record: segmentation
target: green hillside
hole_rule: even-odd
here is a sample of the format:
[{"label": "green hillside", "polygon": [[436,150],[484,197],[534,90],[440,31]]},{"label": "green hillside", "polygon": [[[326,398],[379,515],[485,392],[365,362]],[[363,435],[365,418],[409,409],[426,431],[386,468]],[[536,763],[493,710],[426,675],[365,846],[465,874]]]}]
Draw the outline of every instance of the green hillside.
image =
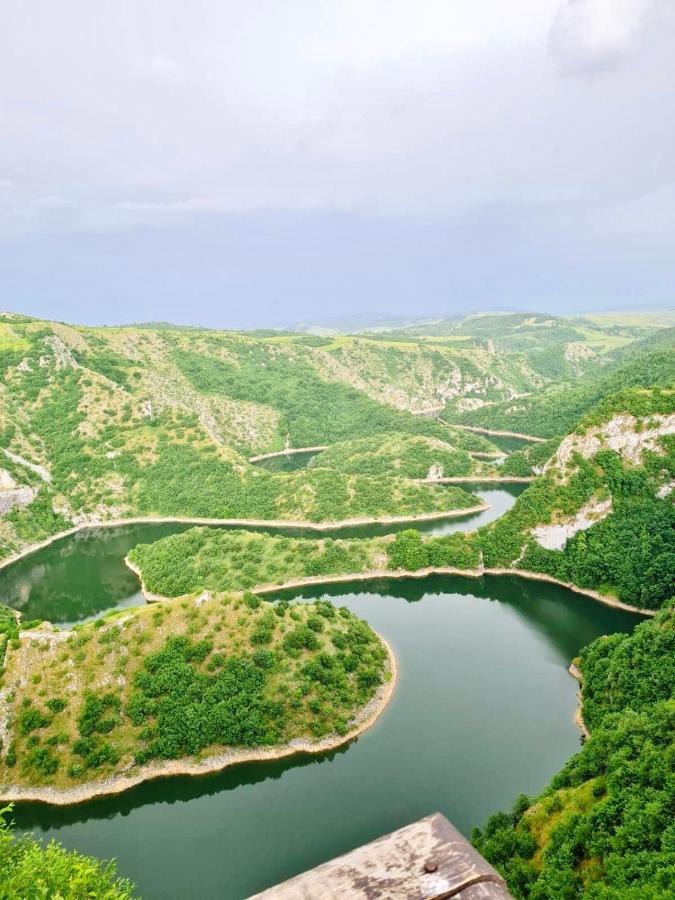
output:
[{"label": "green hillside", "polygon": [[593,371],[570,382],[564,381],[549,386],[537,393],[511,401],[503,401],[481,409],[460,414],[446,413],[449,421],[500,430],[510,430],[547,438],[561,436],[574,428],[579,419],[605,396],[628,387],[649,387],[653,385],[673,386],[675,382],[675,328],[658,331],[655,335],[607,355],[605,368]]},{"label": "green hillside", "polygon": [[[479,477],[492,470],[484,462],[471,456],[472,451],[463,449],[463,445],[475,446],[473,440],[466,441],[465,436],[478,437],[468,432],[448,429],[447,440],[420,436],[409,436],[398,433],[386,432],[370,437],[337,443],[313,457],[309,464],[310,469],[327,468],[346,473],[376,476],[399,476],[415,479],[425,479],[433,469],[440,476],[447,477],[475,475]],[[477,452],[498,455],[496,448],[486,442],[488,449]]]},{"label": "green hillside", "polygon": [[[66,789],[171,760],[201,759],[209,752],[344,735],[388,677],[385,649],[366,623],[325,603],[268,605],[247,592],[255,587],[363,573],[404,575],[427,567],[516,572],[546,576],[658,614],[632,633],[599,640],[581,653],[585,720],[592,735],[536,801],[520,796],[511,813],[494,816],[474,837],[478,847],[505,875],[516,898],[664,898],[672,893],[672,796],[668,783],[673,729],[673,634],[671,596],[675,566],[675,358],[673,328],[657,330],[653,319],[563,319],[526,313],[431,322],[365,335],[317,335],[267,331],[239,333],[166,325],[84,328],[5,314],[0,317],[0,560],[71,527],[147,516],[323,524],[440,514],[468,509],[479,502],[467,489],[419,482],[428,477],[527,476],[533,481],[504,516],[474,531],[427,538],[414,528],[365,539],[298,538],[202,526],[134,547],[128,554],[148,590],[173,600],[119,611],[65,633],[0,610],[3,721],[0,776],[5,784]],[[22,897],[32,870],[45,897],[78,879],[86,895],[129,896],[132,887],[90,859],[13,836],[0,824],[0,879]],[[304,447],[323,447],[304,468],[278,472],[251,463],[250,457]],[[456,425],[542,436],[503,457],[489,438]]]}]

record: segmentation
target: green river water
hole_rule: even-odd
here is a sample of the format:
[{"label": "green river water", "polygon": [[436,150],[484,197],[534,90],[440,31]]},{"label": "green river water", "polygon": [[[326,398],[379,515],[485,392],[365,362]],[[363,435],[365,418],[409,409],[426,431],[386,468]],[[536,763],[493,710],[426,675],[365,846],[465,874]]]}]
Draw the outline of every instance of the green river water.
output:
[{"label": "green river water", "polygon": [[[537,793],[580,744],[574,720],[576,684],[565,669],[580,647],[602,634],[631,630],[640,619],[552,585],[509,577],[435,578],[356,583],[286,593],[290,598],[328,596],[362,616],[392,644],[399,664],[399,680],[392,702],[373,728],[348,746],[323,756],[241,766],[207,777],[165,779],[147,783],[119,796],[61,809],[33,803],[16,805],[14,816],[19,832],[30,830],[97,857],[117,857],[120,872],[133,880],[144,898],[241,898],[439,809],[466,834],[495,810],[510,806],[518,792]],[[86,531],[37,552],[0,573],[0,599],[21,609],[27,618],[43,616],[60,623],[82,620],[110,607],[141,602],[136,579],[121,563],[130,546],[181,529],[176,525],[142,526]],[[427,526],[433,533],[472,527],[505,511],[521,488],[477,491],[494,505],[488,514]],[[360,528],[361,536],[378,530]]]}]

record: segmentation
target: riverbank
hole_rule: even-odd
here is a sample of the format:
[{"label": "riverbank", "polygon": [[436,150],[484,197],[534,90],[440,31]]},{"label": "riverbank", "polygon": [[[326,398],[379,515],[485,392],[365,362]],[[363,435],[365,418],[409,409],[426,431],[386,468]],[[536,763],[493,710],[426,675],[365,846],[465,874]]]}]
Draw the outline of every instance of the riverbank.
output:
[{"label": "riverbank", "polygon": [[299,448],[289,448],[284,450],[271,452],[250,457],[248,461],[251,465],[268,459],[290,456],[300,454],[318,453],[328,449],[328,445],[320,445],[318,446]]},{"label": "riverbank", "polygon": [[352,728],[344,735],[334,734],[320,740],[295,739],[287,744],[266,748],[252,748],[232,749],[197,761],[190,759],[161,761],[134,768],[133,773],[114,775],[102,781],[62,789],[46,787],[26,787],[18,785],[0,785],[0,798],[5,802],[37,802],[60,806],[83,803],[100,797],[119,794],[147,781],[174,776],[196,776],[213,774],[231,766],[254,762],[269,762],[300,754],[316,755],[330,752],[356,739],[373,726],[392,699],[398,676],[398,670],[395,654],[386,640],[377,634],[388,655],[385,673],[389,678],[383,681],[372,698],[352,720]]},{"label": "riverbank", "polygon": [[575,722],[585,739],[590,738],[590,732],[584,721],[582,711],[582,674],[580,669],[572,662],[568,668],[568,673],[578,682],[578,690],[576,694],[577,700],[577,706],[575,712]]},{"label": "riverbank", "polygon": [[656,611],[642,609],[626,604],[614,597],[589,589],[580,588],[572,583],[560,580],[546,574],[517,569],[497,568],[464,569],[452,567],[424,567],[426,568],[411,571],[402,569],[390,570],[372,570],[362,573],[327,576],[310,576],[304,579],[297,579],[275,585],[263,585],[252,589],[252,593],[261,594],[312,585],[396,578],[424,578],[434,575],[448,575],[475,578],[479,578],[485,575],[504,575],[551,583],[588,597],[605,605],[643,616],[652,617],[656,615]]},{"label": "riverbank", "polygon": [[324,532],[362,526],[381,525],[392,525],[449,519],[482,512],[491,508],[490,504],[482,503],[471,507],[403,516],[359,517],[331,522],[318,523],[300,520],[228,519],[193,517],[133,517],[79,525],[55,534],[43,541],[32,544],[0,562],[0,570],[62,539],[84,531],[141,524],[177,524],[223,526],[238,528],[265,528],[306,530]]},{"label": "riverbank", "polygon": [[451,423],[446,423],[453,427],[469,431],[476,433],[490,435],[498,437],[506,437],[515,438],[535,443],[546,443],[547,439],[523,433],[510,431],[496,430],[461,424]]},{"label": "riverbank", "polygon": [[415,479],[418,483],[429,484],[445,484],[468,483],[480,484],[487,483],[529,483],[535,480],[535,476],[449,476],[431,479]]},{"label": "riverbank", "polygon": [[[656,616],[656,611],[641,609],[625,603],[610,595],[605,595],[593,590],[579,587],[570,582],[565,582],[547,574],[523,570],[495,567],[468,569],[439,566],[431,566],[416,570],[398,569],[372,569],[364,572],[314,576],[292,579],[284,582],[259,585],[250,589],[252,593],[259,595],[310,586],[388,579],[424,578],[434,575],[447,575],[474,578],[480,578],[486,575],[511,576],[554,584],[590,598],[605,605],[631,613],[648,617]],[[141,591],[148,602],[160,602],[175,599],[147,591],[143,582],[141,571],[125,557],[125,563],[141,580]]]}]

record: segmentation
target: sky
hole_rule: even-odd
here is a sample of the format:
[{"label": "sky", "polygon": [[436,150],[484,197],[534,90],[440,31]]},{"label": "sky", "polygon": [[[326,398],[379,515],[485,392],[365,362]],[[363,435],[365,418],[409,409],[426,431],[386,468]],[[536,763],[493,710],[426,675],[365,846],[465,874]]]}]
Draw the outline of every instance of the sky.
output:
[{"label": "sky", "polygon": [[675,306],[675,0],[270,0],[0,0],[0,308],[89,325],[158,320],[223,327],[256,327],[348,317],[451,315],[494,308],[570,312]]}]

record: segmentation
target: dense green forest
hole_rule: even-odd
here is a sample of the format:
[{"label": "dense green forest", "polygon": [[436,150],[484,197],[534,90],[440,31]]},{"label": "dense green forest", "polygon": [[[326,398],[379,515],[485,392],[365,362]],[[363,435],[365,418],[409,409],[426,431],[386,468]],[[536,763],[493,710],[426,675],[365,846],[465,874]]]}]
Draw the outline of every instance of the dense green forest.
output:
[{"label": "dense green forest", "polygon": [[271,407],[279,412],[278,433],[287,437],[292,447],[316,446],[391,431],[445,438],[446,433],[441,423],[424,417],[416,417],[371,400],[361,392],[337,382],[327,382],[310,366],[298,359],[281,353],[272,353],[267,345],[247,341],[228,346],[231,361],[186,351],[175,351],[174,360],[185,376],[201,394],[224,394],[237,400],[253,402]]},{"label": "dense green forest", "polygon": [[605,898],[609,900],[638,900],[671,897],[675,891],[675,797],[672,765],[675,752],[675,630],[672,604],[653,620],[639,625],[632,634],[600,638],[583,651],[578,662],[583,676],[583,715],[591,735],[538,799],[518,798],[511,812],[495,814],[483,829],[474,831],[473,841],[478,850],[503,873],[514,896],[534,900],[576,900],[580,898]]},{"label": "dense green forest", "polygon": [[153,593],[174,597],[207,589],[213,591],[240,590],[265,584],[275,584],[293,579],[326,574],[357,572],[373,567],[378,553],[382,553],[382,540],[347,540],[293,538],[241,530],[226,530],[208,527],[197,527],[182,533],[169,536],[151,544],[138,545],[129,552],[129,560],[141,570],[145,587]]},{"label": "dense green forest", "polygon": [[549,440],[542,443],[534,443],[526,446],[509,454],[500,467],[499,473],[503,475],[525,477],[540,473],[543,467],[558,446],[558,440]]},{"label": "dense green forest", "polygon": [[[309,463],[309,468],[329,468],[343,473],[360,474],[374,476],[402,476],[415,479],[425,479],[432,468],[436,468],[445,476],[466,476],[473,473],[479,474],[484,468],[462,446],[464,435],[471,433],[455,430],[443,441],[429,437],[403,435],[399,433],[386,432],[370,437],[334,444],[326,450],[316,455]],[[496,448],[488,451],[497,454]]]}]

